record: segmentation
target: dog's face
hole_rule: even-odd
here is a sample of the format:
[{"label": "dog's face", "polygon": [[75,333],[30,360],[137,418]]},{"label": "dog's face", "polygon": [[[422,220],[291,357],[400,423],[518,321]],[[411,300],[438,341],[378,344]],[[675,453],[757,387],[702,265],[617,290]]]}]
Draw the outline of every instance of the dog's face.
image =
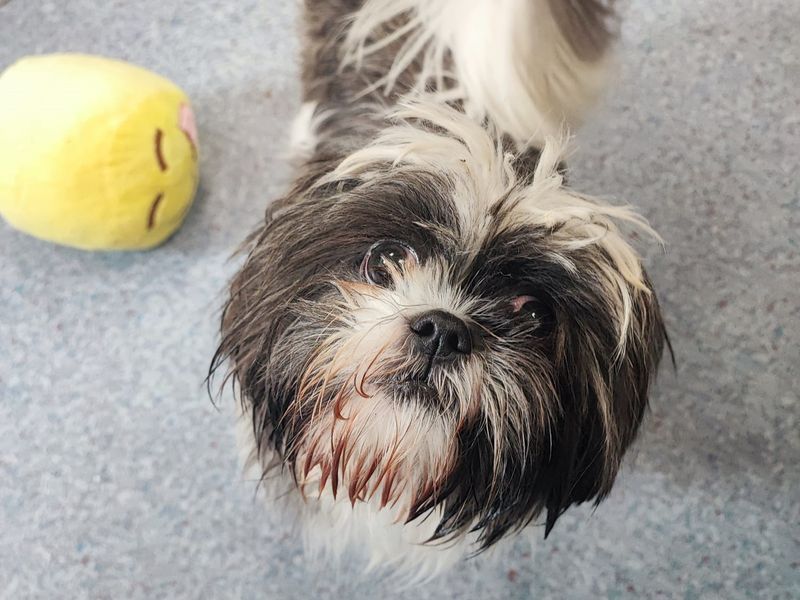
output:
[{"label": "dog's face", "polygon": [[223,320],[223,340],[217,357],[230,360],[262,454],[275,449],[305,495],[329,492],[393,507],[411,521],[433,510],[440,523],[435,538],[458,535],[475,528],[483,548],[547,510],[547,532],[569,504],[605,497],[614,481],[622,455],[635,436],[646,406],[648,386],[660,359],[665,336],[657,302],[635,254],[621,236],[613,219],[636,220],[629,212],[581,198],[563,188],[555,148],[545,147],[535,172],[523,177],[487,131],[439,108],[414,108],[369,147],[351,154],[331,172],[301,180],[255,235],[249,257],[235,280]]}]

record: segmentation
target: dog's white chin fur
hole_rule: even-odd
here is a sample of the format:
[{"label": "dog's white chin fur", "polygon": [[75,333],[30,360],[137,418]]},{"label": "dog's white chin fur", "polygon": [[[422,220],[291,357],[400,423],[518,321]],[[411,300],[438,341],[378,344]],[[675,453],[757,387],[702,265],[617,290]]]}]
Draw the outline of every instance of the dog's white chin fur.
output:
[{"label": "dog's white chin fur", "polygon": [[[275,457],[277,466],[264,477],[259,488],[274,515],[276,510],[283,522],[289,521],[302,540],[305,552],[311,560],[320,559],[334,562],[345,558],[354,559],[362,573],[379,572],[384,576],[395,578],[399,585],[411,585],[424,582],[447,570],[475,549],[475,534],[467,534],[446,542],[426,543],[434,533],[439,522],[438,510],[407,525],[403,517],[405,510],[402,500],[394,507],[381,507],[379,494],[368,501],[358,501],[353,505],[345,492],[335,497],[327,485],[320,494],[314,485],[313,474],[309,483],[313,490],[303,496],[290,473],[279,466],[280,461]],[[249,414],[239,412],[237,420],[237,439],[245,477],[249,482],[262,479],[264,465],[269,465],[272,457],[263,453],[260,462],[256,457],[252,421]],[[502,544],[496,544],[486,554],[494,555]]]}]

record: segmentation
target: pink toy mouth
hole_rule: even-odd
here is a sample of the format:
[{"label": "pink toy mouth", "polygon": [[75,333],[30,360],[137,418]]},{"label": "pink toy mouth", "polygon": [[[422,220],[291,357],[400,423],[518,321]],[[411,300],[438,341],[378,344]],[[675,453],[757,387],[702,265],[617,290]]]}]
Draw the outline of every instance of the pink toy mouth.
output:
[{"label": "pink toy mouth", "polygon": [[187,104],[181,104],[179,112],[179,126],[189,140],[195,152],[196,152],[198,145],[198,132],[195,117],[191,107]]}]

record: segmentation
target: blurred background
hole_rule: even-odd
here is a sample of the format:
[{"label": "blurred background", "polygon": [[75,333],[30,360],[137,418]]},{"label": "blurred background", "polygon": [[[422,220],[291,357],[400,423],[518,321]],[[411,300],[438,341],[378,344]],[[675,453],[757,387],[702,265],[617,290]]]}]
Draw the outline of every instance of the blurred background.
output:
[{"label": "blurred background", "polygon": [[404,592],[377,577],[358,580],[347,562],[337,568],[306,560],[289,524],[274,517],[255,496],[255,483],[243,480],[237,465],[229,395],[214,409],[202,384],[214,348],[223,288],[239,262],[228,258],[289,179],[284,156],[288,125],[299,103],[295,1],[15,0],[0,4],[0,71],[25,54],[78,50],[128,60],[169,77],[189,92],[198,113],[202,156],[202,190],[183,228],[163,247],[147,253],[85,253],[40,242],[0,224],[0,598],[679,598],[799,598],[800,594],[800,437],[798,425],[800,378],[800,180],[797,175],[800,152],[800,7],[796,0],[636,0],[625,2],[620,82],[578,139],[571,165],[573,186],[638,207],[665,239],[666,249],[646,247],[647,264],[661,298],[679,366],[675,373],[665,364],[652,400],[652,411],[611,497],[595,511],[583,506],[566,513],[547,542],[536,526],[492,560],[474,559],[422,588]]}]

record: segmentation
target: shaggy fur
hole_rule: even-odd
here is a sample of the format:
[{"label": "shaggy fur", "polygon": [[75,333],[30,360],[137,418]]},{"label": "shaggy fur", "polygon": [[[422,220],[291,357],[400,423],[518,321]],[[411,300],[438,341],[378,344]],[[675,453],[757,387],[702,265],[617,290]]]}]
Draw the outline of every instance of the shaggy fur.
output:
[{"label": "shaggy fur", "polygon": [[[372,563],[405,568],[420,576],[439,570],[468,552],[485,549],[544,514],[546,535],[570,504],[602,500],[610,491],[625,452],[637,434],[666,335],[652,287],[621,226],[651,231],[629,208],[610,206],[567,188],[559,132],[578,121],[609,61],[611,7],[596,0],[478,0],[467,4],[444,0],[307,0],[305,9],[304,104],[292,133],[297,177],[287,195],[271,204],[263,224],[249,237],[247,261],[233,281],[222,321],[222,339],[211,370],[227,363],[240,392],[244,443],[250,467],[271,480],[267,488],[294,506],[312,544],[339,554],[349,547],[365,549]],[[445,323],[457,323],[468,344],[448,355],[420,351],[418,321],[444,314]]]}]

